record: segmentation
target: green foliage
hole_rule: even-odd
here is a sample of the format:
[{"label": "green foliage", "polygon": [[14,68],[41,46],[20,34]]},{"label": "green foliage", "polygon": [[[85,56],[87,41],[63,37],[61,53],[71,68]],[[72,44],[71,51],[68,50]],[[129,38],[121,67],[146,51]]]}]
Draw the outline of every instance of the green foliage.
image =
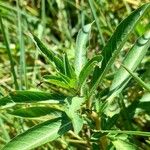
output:
[{"label": "green foliage", "polygon": [[[4,133],[3,143],[4,147],[1,150],[28,150],[40,147],[50,149],[84,149],[83,147],[90,149],[100,149],[104,150],[108,149],[121,150],[119,149],[127,150],[145,149],[149,148],[148,141],[150,140],[145,138],[150,137],[150,133],[143,129],[141,124],[140,119],[136,122],[135,116],[140,114],[137,112],[143,113],[148,118],[150,113],[149,109],[150,105],[150,97],[149,93],[145,94],[145,90],[150,91],[149,85],[145,80],[149,80],[140,73],[140,69],[138,70],[139,78],[134,72],[140,65],[147,69],[147,64],[142,62],[149,62],[148,51],[150,47],[150,38],[149,25],[147,28],[148,32],[140,26],[141,18],[150,11],[150,3],[146,3],[131,13],[119,24],[106,44],[104,39],[111,35],[99,23],[110,27],[108,18],[102,19],[106,16],[101,14],[102,20],[98,15],[99,10],[98,3],[105,6],[106,2],[96,2],[93,0],[89,0],[89,4],[87,12],[82,14],[82,27],[77,34],[76,43],[73,43],[72,36],[76,29],[69,31],[66,23],[68,22],[67,17],[66,7],[71,5],[78,8],[78,4],[68,1],[65,3],[59,0],[53,1],[41,1],[42,10],[41,8],[42,23],[38,24],[38,34],[33,32],[29,27],[25,29],[30,31],[30,37],[37,47],[47,59],[50,64],[46,65],[45,57],[41,56],[36,50],[35,59],[33,70],[33,75],[30,79],[32,83],[37,81],[33,79],[38,78],[38,86],[31,86],[32,90],[21,90],[27,88],[26,84],[22,82],[23,79],[27,80],[25,54],[23,43],[24,42],[22,21],[24,16],[28,20],[36,20],[37,18],[33,18],[20,9],[18,2],[17,10],[8,5],[6,8],[18,13],[18,22],[20,55],[21,76],[20,90],[10,91],[7,96],[0,96],[0,110],[8,116],[6,117],[1,116],[10,127],[17,118],[20,121],[22,133],[17,130],[18,135],[9,141],[10,137],[5,128],[2,128]],[[42,36],[47,30],[47,22],[49,22],[45,16],[51,13],[45,11],[47,3],[49,7],[53,18],[58,13],[58,26],[61,36],[61,47],[57,36],[51,36],[50,40],[46,39],[49,43],[53,42],[58,46],[60,51],[56,51],[55,46],[46,46],[43,41]],[[14,81],[16,85],[19,83],[16,77],[15,70],[15,66],[10,49],[10,44],[7,38],[1,17],[0,19],[2,30],[10,61]],[[93,23],[85,24],[85,21],[92,22],[88,17],[90,8],[96,23],[96,29]],[[136,83],[142,87],[139,91],[140,96],[133,97],[134,94],[132,88],[134,86],[139,89]],[[99,41],[94,46],[94,33],[98,30]],[[36,64],[38,57],[44,60],[39,62],[42,67],[38,71]],[[102,47],[102,52],[95,52],[94,50]],[[138,35],[138,40],[133,44],[133,39]],[[53,4],[59,8],[59,12],[54,9]],[[5,7],[0,1],[0,8],[4,9]],[[116,59],[123,61],[119,65]],[[141,142],[139,136],[145,137]],[[71,45],[68,50],[65,49],[69,44]],[[15,118],[13,121],[6,118]],[[31,13],[36,13],[32,8]],[[124,50],[124,45],[128,52]],[[132,33],[133,38],[130,39]],[[19,129],[19,125],[15,128]],[[103,8],[100,13],[103,13]],[[135,80],[133,83],[132,78]],[[131,96],[134,100],[130,99]],[[133,46],[127,46],[132,44]],[[74,55],[72,52],[74,49]],[[56,33],[59,34],[58,30]],[[67,45],[64,49],[65,44]],[[39,88],[39,90],[34,89]]]}]

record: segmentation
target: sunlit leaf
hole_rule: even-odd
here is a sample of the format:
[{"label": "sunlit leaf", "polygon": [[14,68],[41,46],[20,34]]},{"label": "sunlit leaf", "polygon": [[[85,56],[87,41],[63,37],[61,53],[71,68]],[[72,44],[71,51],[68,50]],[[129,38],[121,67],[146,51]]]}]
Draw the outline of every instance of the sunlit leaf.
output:
[{"label": "sunlit leaf", "polygon": [[102,64],[102,68],[96,67],[95,71],[94,72],[93,81],[93,85],[90,92],[92,94],[94,91],[102,81],[102,80],[108,72],[111,66],[114,62],[115,59],[118,55],[122,48],[126,42],[128,38],[134,29],[136,25],[147,11],[149,11],[150,7],[150,3],[146,3],[148,4],[145,4],[136,10],[132,13],[125,19],[121,22],[106,45],[103,49],[102,53],[103,59]]},{"label": "sunlit leaf", "polygon": [[37,125],[33,127],[21,134],[17,136],[8,143],[6,145],[2,150],[29,150],[37,147],[50,141],[52,141],[56,139],[62,135],[64,134],[71,129],[71,123],[67,118],[60,117],[55,119],[49,120],[47,121]]},{"label": "sunlit leaf", "polygon": [[91,30],[91,25],[93,24],[88,24],[84,26],[83,26],[82,30],[81,28],[77,36],[76,42],[75,55],[75,71],[77,76],[79,76],[79,74],[83,67],[86,62],[86,56],[87,50],[86,45],[89,39],[89,34]]}]

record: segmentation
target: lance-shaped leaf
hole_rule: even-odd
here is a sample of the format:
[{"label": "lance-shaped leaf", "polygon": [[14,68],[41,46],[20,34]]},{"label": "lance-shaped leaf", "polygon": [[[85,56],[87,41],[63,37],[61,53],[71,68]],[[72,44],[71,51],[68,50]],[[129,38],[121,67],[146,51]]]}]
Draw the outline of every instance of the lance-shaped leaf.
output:
[{"label": "lance-shaped leaf", "polygon": [[67,78],[64,79],[64,78],[58,76],[50,75],[47,75],[43,76],[44,81],[51,84],[55,85],[62,88],[69,89],[70,89],[69,85],[69,81],[66,80]]},{"label": "lance-shaped leaf", "polygon": [[[123,61],[123,65],[130,69],[132,71],[134,71],[136,68],[138,66],[145,55],[147,51],[150,46],[150,32],[147,32],[147,33],[140,37],[131,49],[127,54],[124,60]],[[116,97],[122,90],[128,82],[129,80],[130,74],[121,66],[114,77],[114,79],[110,88],[110,95],[107,100],[108,100],[108,106],[106,110],[106,114],[110,116],[114,115],[117,112],[113,111],[108,111],[111,110],[111,103],[113,103],[114,97]],[[116,104],[117,106],[117,103]]]},{"label": "lance-shaped leaf", "polygon": [[42,102],[46,103],[44,102],[49,102],[50,104],[50,100],[53,104],[54,102],[54,101],[59,103],[63,103],[65,98],[67,98],[64,95],[54,94],[49,93],[45,92],[29,91],[14,91],[9,94],[9,96],[4,97],[0,99],[0,107],[2,108],[11,107],[17,104],[18,103],[31,103]]},{"label": "lance-shaped leaf", "polygon": [[81,28],[77,36],[76,42],[75,55],[75,71],[77,76],[79,76],[79,74],[82,69],[82,68],[86,62],[86,54],[87,50],[86,45],[88,41],[89,37],[90,29],[91,31],[91,25],[93,24],[88,24],[84,26],[83,26],[82,30]]},{"label": "lance-shaped leaf", "polygon": [[150,7],[150,3],[147,3],[145,4],[136,10],[132,13],[125,19],[121,22],[108,42],[104,48],[102,52],[103,59],[102,64],[102,68],[96,67],[94,73],[93,79],[93,83],[90,93],[91,95],[93,92],[98,86],[109,70],[115,59],[118,55],[122,48],[126,42],[129,36],[132,32],[134,29],[136,25],[147,11],[149,11]]},{"label": "lance-shaped leaf", "polygon": [[[147,32],[137,40],[133,47],[131,49],[127,54],[124,59],[122,64],[128,68],[129,70],[134,71],[140,63],[143,58],[145,55],[147,51],[150,46],[150,31],[148,32]],[[115,93],[116,93],[115,95],[121,91],[122,89],[126,84],[125,84],[128,79],[130,75],[125,69],[121,66],[114,77],[114,79],[110,88],[110,91],[116,91]],[[113,93],[114,96],[114,92]]]},{"label": "lance-shaped leaf", "polygon": [[82,85],[91,73],[94,68],[96,65],[101,65],[98,67],[101,67],[102,56],[100,55],[93,57],[92,59],[87,62],[81,71],[79,75],[79,87],[83,86]]},{"label": "lance-shaped leaf", "polygon": [[74,70],[70,63],[69,62],[67,54],[65,52],[63,59],[64,57],[63,61],[64,59],[64,63],[65,75],[70,78],[76,79],[76,75]]},{"label": "lance-shaped leaf", "polygon": [[51,100],[63,101],[65,97],[58,94],[53,94],[45,92],[29,91],[15,91],[13,92],[12,92],[9,94],[11,99],[12,99],[13,102],[18,103],[27,103],[38,102],[42,101]]},{"label": "lance-shaped leaf", "polygon": [[6,145],[2,150],[28,150],[33,149],[50,141],[52,141],[56,139],[64,134],[71,129],[71,124],[70,120],[66,117],[60,117],[55,119],[49,120],[47,121],[35,126],[21,134],[17,136],[8,143]]},{"label": "lance-shaped leaf", "polygon": [[51,50],[47,49],[45,45],[42,43],[38,37],[34,35],[30,35],[30,36],[33,40],[36,45],[42,52],[43,53],[47,56],[49,60],[53,62],[56,66],[57,70],[63,73],[64,73],[64,70],[62,58],[61,59],[57,56],[59,55],[57,55]]},{"label": "lance-shaped leaf", "polygon": [[55,116],[59,117],[61,116],[63,112],[60,110],[55,108],[49,107],[39,106],[41,107],[35,107],[21,108],[16,110],[10,111],[8,111],[9,114],[21,117],[31,118],[44,116],[48,115],[47,116],[57,117]]}]

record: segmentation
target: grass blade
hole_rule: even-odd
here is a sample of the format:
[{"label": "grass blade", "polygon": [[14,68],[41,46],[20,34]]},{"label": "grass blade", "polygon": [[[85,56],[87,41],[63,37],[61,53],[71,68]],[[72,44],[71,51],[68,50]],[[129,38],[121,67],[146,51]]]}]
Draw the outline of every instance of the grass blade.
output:
[{"label": "grass blade", "polygon": [[19,5],[19,1],[18,0],[16,1],[17,3],[17,7],[18,23],[18,32],[19,36],[18,38],[19,42],[20,56],[20,89],[24,89],[23,85],[24,86],[25,86],[26,89],[27,87],[27,82],[26,69],[25,54],[24,40],[23,35],[22,25],[21,21],[22,23],[22,18]]},{"label": "grass blade", "polygon": [[100,21],[97,16],[96,13],[96,11],[94,5],[94,0],[88,0],[91,10],[95,20],[99,34],[100,37],[102,42],[102,45],[105,46],[105,41],[101,31],[102,31],[100,25]]},{"label": "grass blade", "polygon": [[123,68],[132,76],[135,81],[137,81],[138,84],[143,88],[149,92],[150,92],[150,86],[148,85],[141,79],[133,72],[126,67],[127,66],[122,65]]},{"label": "grass blade", "polygon": [[8,40],[5,30],[2,19],[1,15],[0,17],[0,21],[1,29],[3,34],[6,47],[6,48],[10,62],[11,68],[11,73],[12,73],[15,86],[16,91],[18,88],[19,90],[19,86],[17,80],[17,76],[15,72],[14,63],[11,53],[11,50],[10,49]]}]

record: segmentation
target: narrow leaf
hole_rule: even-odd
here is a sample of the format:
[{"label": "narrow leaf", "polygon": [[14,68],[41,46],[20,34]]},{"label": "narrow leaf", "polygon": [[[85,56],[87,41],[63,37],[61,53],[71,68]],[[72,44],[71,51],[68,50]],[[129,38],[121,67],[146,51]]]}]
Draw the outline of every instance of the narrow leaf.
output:
[{"label": "narrow leaf", "polygon": [[55,85],[62,88],[69,89],[70,89],[69,84],[68,82],[61,77],[57,76],[50,75],[46,75],[43,77],[45,82]]},{"label": "narrow leaf", "polygon": [[67,54],[65,52],[64,57],[64,66],[66,75],[65,73],[65,75],[69,77],[70,78],[71,78],[75,79],[76,77],[76,75],[74,70],[72,66],[70,65]]},{"label": "narrow leaf", "polygon": [[132,13],[125,19],[121,22],[112,36],[105,47],[104,48],[102,52],[103,59],[102,64],[102,68],[96,67],[95,71],[94,72],[93,81],[93,85],[90,92],[90,94],[91,96],[94,91],[102,81],[102,80],[105,76],[109,70],[111,66],[114,62],[115,58],[117,57],[123,46],[134,29],[136,25],[147,11],[150,9],[150,3],[146,3],[148,4],[145,4],[136,10]]},{"label": "narrow leaf", "polygon": [[100,55],[97,56],[93,57],[92,59],[87,62],[81,71],[79,75],[79,87],[83,86],[82,85],[88,77],[96,65],[102,65],[100,64],[102,60],[102,56]]},{"label": "narrow leaf", "polygon": [[34,35],[30,35],[30,36],[33,40],[36,45],[42,52],[43,53],[47,56],[50,61],[54,62],[57,68],[60,72],[64,73],[64,69],[62,60],[52,51],[46,48],[46,46],[42,43],[38,37]]},{"label": "narrow leaf", "polygon": [[13,102],[18,103],[29,103],[42,101],[51,100],[62,100],[65,98],[61,96],[62,95],[48,93],[44,92],[30,91],[13,91],[15,92],[11,92],[10,95],[11,98]]},{"label": "narrow leaf", "polygon": [[21,117],[25,117],[30,118],[39,117],[47,115],[58,117],[62,115],[62,111],[55,108],[47,107],[30,107],[28,108],[23,108],[12,111],[8,111],[9,114]]},{"label": "narrow leaf", "polygon": [[13,139],[8,143],[6,145],[2,150],[29,150],[37,147],[46,143],[50,141],[52,141],[56,139],[62,135],[64,134],[71,129],[71,122],[66,118],[64,118],[60,117],[55,119],[49,120],[47,121],[35,126],[23,133],[19,135]]},{"label": "narrow leaf", "polygon": [[122,65],[123,68],[132,76],[135,81],[137,81],[137,82],[141,87],[150,92],[150,86],[148,85],[140,78],[133,72],[126,67],[127,66]]},{"label": "narrow leaf", "polygon": [[[134,45],[127,54],[122,64],[132,71],[134,71],[140,63],[143,58],[145,55],[147,51],[150,46],[150,31],[146,33],[138,39]],[[125,86],[130,75],[125,69],[121,66],[117,72],[112,83],[111,88],[110,86],[110,91],[112,91],[116,90],[116,92],[112,94],[114,95],[118,95],[116,94],[119,93],[123,88]]]},{"label": "narrow leaf", "polygon": [[86,45],[88,41],[89,37],[90,29],[91,31],[91,25],[93,24],[88,24],[84,26],[83,26],[82,30],[81,28],[77,36],[76,42],[75,55],[75,71],[77,76],[79,76],[79,74],[82,69],[82,68],[86,62],[86,54],[87,50]]},{"label": "narrow leaf", "polygon": [[[150,45],[150,32],[147,32],[147,33],[140,37],[136,42],[131,49],[127,54],[122,64],[129,68],[132,71],[134,71],[140,63],[143,58],[145,55]],[[113,80],[112,84],[110,88],[110,94],[107,99],[107,105],[108,105],[105,111],[105,114],[109,116],[113,116],[114,114],[119,113],[120,109],[119,111],[112,111],[112,108],[114,104],[117,108],[117,104],[119,103],[114,103],[115,97],[121,92],[128,82],[130,78],[130,74],[121,66],[117,72],[116,73]]]}]

